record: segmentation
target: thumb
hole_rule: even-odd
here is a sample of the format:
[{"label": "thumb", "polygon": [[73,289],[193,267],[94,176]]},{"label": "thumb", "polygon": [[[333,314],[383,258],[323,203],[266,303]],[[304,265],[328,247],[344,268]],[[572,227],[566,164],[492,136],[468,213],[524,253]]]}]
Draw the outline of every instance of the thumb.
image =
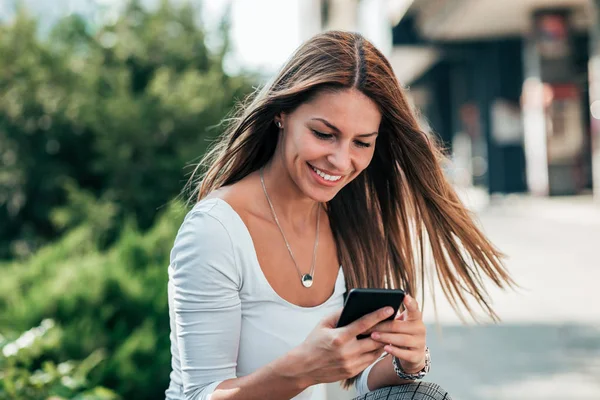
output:
[{"label": "thumb", "polygon": [[335,328],[340,318],[343,308],[340,308],[340,309],[322,319],[321,324],[322,326],[330,328]]},{"label": "thumb", "polygon": [[422,315],[417,302],[414,298],[407,294],[405,297],[403,302],[405,307],[405,311],[406,315],[405,320],[422,320]]}]

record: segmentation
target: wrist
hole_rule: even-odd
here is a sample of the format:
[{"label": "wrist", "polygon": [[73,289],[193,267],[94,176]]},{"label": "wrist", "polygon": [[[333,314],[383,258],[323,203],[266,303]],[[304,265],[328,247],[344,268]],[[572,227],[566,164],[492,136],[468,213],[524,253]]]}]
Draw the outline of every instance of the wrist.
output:
[{"label": "wrist", "polygon": [[425,366],[425,358],[423,358],[423,359],[420,363],[414,364],[416,363],[410,363],[399,359],[399,363],[403,371],[404,371],[408,374],[415,374],[421,371]]},{"label": "wrist", "polygon": [[[431,362],[429,349],[426,346],[425,351],[425,355],[424,362],[422,366],[416,364],[403,362],[404,361],[393,356],[392,362],[394,369],[395,373],[401,378],[410,380],[421,379],[429,373],[430,367]],[[416,368],[421,367],[420,370]]]}]

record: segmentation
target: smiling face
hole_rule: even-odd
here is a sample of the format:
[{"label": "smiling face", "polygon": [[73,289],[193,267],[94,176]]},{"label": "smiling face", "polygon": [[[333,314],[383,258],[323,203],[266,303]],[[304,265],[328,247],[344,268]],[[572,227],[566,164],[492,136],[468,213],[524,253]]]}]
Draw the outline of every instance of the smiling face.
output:
[{"label": "smiling face", "polygon": [[288,114],[282,114],[276,117],[276,122],[281,122],[283,133],[278,144],[277,153],[282,156],[284,166],[295,184],[303,194],[316,201],[323,202],[329,201],[346,185],[355,178],[369,165],[374,153],[375,144],[381,119],[381,114],[376,104],[362,93],[353,88],[339,91],[324,91]]}]

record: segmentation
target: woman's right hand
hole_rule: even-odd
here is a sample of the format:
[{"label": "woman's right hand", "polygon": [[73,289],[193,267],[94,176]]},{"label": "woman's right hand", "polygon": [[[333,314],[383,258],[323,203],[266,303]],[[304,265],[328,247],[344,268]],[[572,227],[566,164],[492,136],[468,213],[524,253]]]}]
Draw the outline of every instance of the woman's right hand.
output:
[{"label": "woman's right hand", "polygon": [[343,328],[335,328],[341,314],[341,310],[323,319],[297,349],[301,365],[300,372],[310,385],[333,382],[354,377],[379,358],[383,353],[384,344],[373,340],[369,337],[358,340],[357,335],[367,332],[374,326],[393,314],[393,309],[389,306],[366,315]]}]

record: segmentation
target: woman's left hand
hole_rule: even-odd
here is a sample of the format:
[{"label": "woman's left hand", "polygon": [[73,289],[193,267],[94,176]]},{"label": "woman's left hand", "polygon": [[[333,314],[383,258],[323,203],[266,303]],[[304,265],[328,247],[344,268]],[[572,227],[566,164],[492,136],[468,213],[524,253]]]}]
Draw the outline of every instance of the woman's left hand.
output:
[{"label": "woman's left hand", "polygon": [[402,368],[406,373],[411,374],[419,372],[425,365],[426,331],[426,327],[422,320],[422,314],[419,308],[417,301],[407,294],[404,299],[405,310],[397,315],[394,320],[381,322],[371,329],[371,338],[385,344],[384,350],[388,353],[398,358]]}]

